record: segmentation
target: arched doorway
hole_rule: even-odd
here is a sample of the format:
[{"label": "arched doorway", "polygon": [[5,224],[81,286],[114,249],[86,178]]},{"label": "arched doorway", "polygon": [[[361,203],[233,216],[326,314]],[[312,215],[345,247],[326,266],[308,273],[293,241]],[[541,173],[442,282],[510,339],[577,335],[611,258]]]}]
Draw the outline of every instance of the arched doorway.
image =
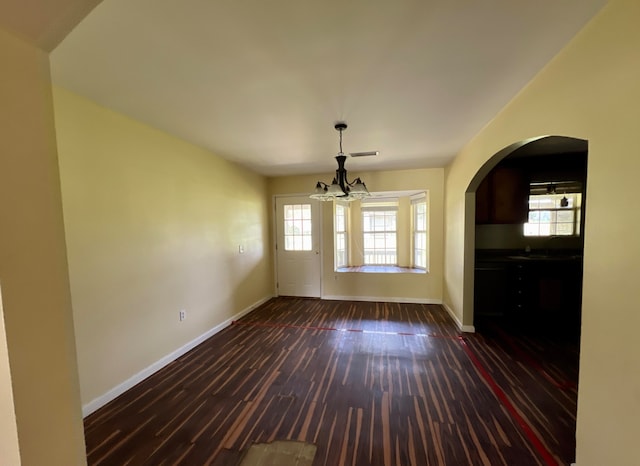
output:
[{"label": "arched doorway", "polygon": [[[490,262],[491,257],[508,264],[520,260],[526,269],[554,270],[566,265],[565,260],[579,261],[579,289],[572,305],[576,306],[575,312],[580,312],[584,214],[586,198],[586,180],[588,145],[586,140],[559,136],[545,136],[515,143],[495,154],[479,169],[466,191],[466,246],[465,281],[472,285],[465,288],[465,322],[472,322],[476,327],[481,314],[498,314],[513,306],[527,307],[513,300],[524,290],[504,289],[492,290],[485,287],[493,279],[477,275],[478,261]],[[562,284],[547,280],[535,285],[542,288],[543,296],[527,295],[530,311],[554,308],[553,293],[559,294]],[[485,282],[480,284],[483,290],[495,298],[494,304],[498,309],[476,308],[482,304],[476,283],[478,277]],[[541,211],[529,210],[530,199],[541,199],[548,204],[556,198],[556,206],[536,205]],[[488,271],[496,271],[495,280],[499,279],[498,267],[494,260],[494,267],[489,266]],[[568,306],[570,303],[555,303],[555,307]],[[515,268],[511,268],[504,273],[513,275]],[[531,301],[535,298],[537,304],[532,307]]]}]

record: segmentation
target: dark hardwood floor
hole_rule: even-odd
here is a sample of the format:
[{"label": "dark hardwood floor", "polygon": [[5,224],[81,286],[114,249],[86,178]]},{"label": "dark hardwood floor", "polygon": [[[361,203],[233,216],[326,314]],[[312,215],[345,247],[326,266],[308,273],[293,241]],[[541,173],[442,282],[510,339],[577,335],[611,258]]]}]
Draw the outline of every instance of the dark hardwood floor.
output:
[{"label": "dark hardwood floor", "polygon": [[567,465],[574,460],[577,368],[577,351],[561,343],[530,336],[522,337],[493,325],[480,333],[461,337],[453,321],[439,305],[328,301],[293,298],[275,298],[172,363],[84,420],[89,465],[237,465],[250,444],[291,439],[315,444],[318,448],[313,465],[477,465],[490,466]]}]

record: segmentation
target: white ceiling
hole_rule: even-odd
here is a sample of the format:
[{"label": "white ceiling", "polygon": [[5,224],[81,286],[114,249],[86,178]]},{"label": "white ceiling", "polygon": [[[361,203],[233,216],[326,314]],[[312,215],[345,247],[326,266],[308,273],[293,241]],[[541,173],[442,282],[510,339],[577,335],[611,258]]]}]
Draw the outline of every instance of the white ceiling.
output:
[{"label": "white ceiling", "polygon": [[347,160],[349,171],[445,166],[466,143],[591,19],[607,0],[315,0],[103,0],[51,54],[54,83],[266,175],[283,175],[334,171],[339,136],[332,126],[341,119],[350,125],[344,134],[344,152],[379,150],[381,155]]}]

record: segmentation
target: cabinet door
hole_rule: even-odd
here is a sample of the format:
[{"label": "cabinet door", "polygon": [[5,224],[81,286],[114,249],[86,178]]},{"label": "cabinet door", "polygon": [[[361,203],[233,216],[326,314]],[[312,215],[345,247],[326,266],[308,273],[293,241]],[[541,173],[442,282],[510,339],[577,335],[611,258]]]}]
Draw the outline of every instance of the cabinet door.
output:
[{"label": "cabinet door", "polygon": [[508,290],[508,285],[509,275],[504,265],[489,264],[479,263],[475,270],[474,299],[474,315],[504,315],[507,310],[509,301]]},{"label": "cabinet door", "polygon": [[527,179],[522,171],[514,168],[496,167],[491,174],[491,192],[492,196],[491,209],[491,223],[502,224],[511,224],[526,223],[528,214],[528,193],[529,189]]}]

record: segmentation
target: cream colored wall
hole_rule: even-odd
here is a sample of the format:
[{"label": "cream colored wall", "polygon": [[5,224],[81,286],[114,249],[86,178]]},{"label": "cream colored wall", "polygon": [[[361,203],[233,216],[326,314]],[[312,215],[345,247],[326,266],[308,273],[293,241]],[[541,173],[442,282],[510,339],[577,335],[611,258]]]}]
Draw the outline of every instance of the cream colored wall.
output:
[{"label": "cream colored wall", "polygon": [[[273,282],[268,243],[268,200],[266,179],[201,149],[86,100],[63,89],[55,88],[54,95],[65,225],[73,306],[76,329],[82,402],[86,405],[152,364],[255,303],[273,295]],[[187,320],[179,322],[180,309],[187,310]]]},{"label": "cream colored wall", "polygon": [[11,456],[0,458],[1,464],[14,465],[17,449],[13,429],[17,426],[21,464],[26,465],[71,465],[86,464],[72,316],[56,149],[48,58],[46,53],[0,30],[0,145],[0,281],[12,394],[5,379],[0,390],[1,404],[7,410],[13,400],[15,427],[7,417],[0,421],[0,451]]},{"label": "cream colored wall", "polygon": [[[322,284],[322,293],[323,297],[370,298],[409,300],[424,302],[440,302],[442,298],[443,264],[443,191],[444,169],[418,169],[412,170],[369,172],[360,172],[356,173],[366,182],[369,189],[376,192],[406,190],[427,190],[429,194],[429,274],[381,274],[359,273],[335,273],[333,265],[333,203],[329,202],[322,203],[323,222],[322,227],[322,261],[323,265]],[[310,192],[318,180],[327,180],[331,178],[330,174],[269,178],[269,192],[271,196]]]},{"label": "cream colored wall", "polygon": [[588,139],[589,157],[584,259],[584,278],[580,372],[577,427],[577,466],[638,465],[638,444],[640,409],[640,354],[637,347],[637,332],[640,327],[640,287],[636,284],[640,273],[640,218],[633,207],[640,171],[640,157],[637,137],[640,118],[640,31],[637,22],[640,17],[640,3],[635,0],[612,0],[604,9],[459,155],[446,172],[446,228],[445,299],[460,317],[471,296],[463,293],[465,269],[464,255],[469,253],[470,238],[463,238],[465,226],[465,191],[476,171],[492,155],[514,142],[541,135],[561,135]]}]

